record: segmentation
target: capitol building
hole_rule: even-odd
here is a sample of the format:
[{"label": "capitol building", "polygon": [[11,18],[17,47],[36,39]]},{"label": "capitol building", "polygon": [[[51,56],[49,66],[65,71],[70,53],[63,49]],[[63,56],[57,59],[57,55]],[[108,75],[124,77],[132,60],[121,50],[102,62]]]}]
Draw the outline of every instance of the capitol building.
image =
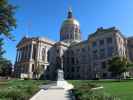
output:
[{"label": "capitol building", "polygon": [[88,36],[87,40],[81,40],[81,36],[80,25],[78,21],[73,17],[73,14],[71,9],[69,9],[68,12],[67,18],[63,22],[61,26],[60,33],[60,40],[58,41],[53,41],[47,38],[41,37],[28,37],[26,36],[22,38],[20,42],[16,45],[17,51],[15,64],[14,66],[15,76],[21,78],[27,78],[34,79],[38,77],[42,77],[44,79],[56,80],[57,78],[57,70],[61,68],[63,69],[64,73],[64,78],[67,79],[93,79],[97,77],[97,75],[101,78],[105,79],[110,77],[111,79],[112,75],[108,70],[108,61],[114,56],[127,57],[132,63],[133,59],[133,37],[128,37],[128,38],[123,35],[120,30],[114,27],[109,28],[105,29],[101,27],[97,29],[94,33],[90,33]]}]

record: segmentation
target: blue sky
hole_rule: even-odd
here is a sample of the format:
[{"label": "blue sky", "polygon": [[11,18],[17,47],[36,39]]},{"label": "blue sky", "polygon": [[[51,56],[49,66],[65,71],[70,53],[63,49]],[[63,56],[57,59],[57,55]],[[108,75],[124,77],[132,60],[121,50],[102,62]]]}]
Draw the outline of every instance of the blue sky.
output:
[{"label": "blue sky", "polygon": [[64,19],[66,18],[67,14],[67,10],[69,6],[71,6],[73,11],[74,16],[80,23],[81,28],[82,36],[83,39],[87,39],[88,35],[89,34],[95,31],[99,27],[103,26],[105,28],[114,26],[118,27],[121,31],[126,37],[131,36],[133,36],[133,0],[9,0],[9,2],[13,4],[18,6],[15,16],[17,20],[17,28],[12,32],[15,37],[16,37],[16,41],[14,42],[7,40],[5,42],[5,50],[8,52],[4,55],[14,63],[16,54],[16,45],[21,39],[24,35],[33,36],[43,36],[58,41],[59,39],[59,35],[60,27]]}]

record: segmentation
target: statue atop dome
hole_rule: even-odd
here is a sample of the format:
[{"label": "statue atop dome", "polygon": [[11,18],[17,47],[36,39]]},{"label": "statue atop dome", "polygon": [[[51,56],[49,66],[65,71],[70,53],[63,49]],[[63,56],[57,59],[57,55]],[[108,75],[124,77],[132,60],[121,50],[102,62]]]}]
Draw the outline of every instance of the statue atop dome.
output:
[{"label": "statue atop dome", "polygon": [[73,18],[72,11],[72,9],[70,8],[68,8],[68,17],[66,18]]}]

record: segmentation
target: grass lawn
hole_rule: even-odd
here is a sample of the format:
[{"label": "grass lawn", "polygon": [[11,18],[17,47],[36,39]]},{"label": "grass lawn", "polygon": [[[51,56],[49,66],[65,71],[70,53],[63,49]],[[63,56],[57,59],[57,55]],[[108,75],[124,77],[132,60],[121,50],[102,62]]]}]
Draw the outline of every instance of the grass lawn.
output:
[{"label": "grass lawn", "polygon": [[133,81],[124,81],[122,82],[106,82],[98,83],[102,85],[103,85],[104,89],[105,92],[111,94],[111,95],[119,97],[121,100],[133,100]]},{"label": "grass lawn", "polygon": [[[119,100],[133,100],[133,80],[122,81],[118,82],[120,81],[108,81],[110,80],[106,81],[108,80],[104,81],[105,80],[97,81],[83,81],[85,80],[81,81],[82,80],[76,81],[77,80],[73,81],[69,81],[75,86],[75,88],[79,89],[76,87],[82,85],[86,83],[86,84],[89,83],[102,85],[104,88],[100,91],[104,91],[104,92],[106,95],[115,96],[119,98],[121,99]],[[84,88],[85,89],[88,87]]]},{"label": "grass lawn", "polygon": [[39,90],[39,85],[45,84],[49,83],[49,81],[39,80],[11,80],[9,81],[0,81],[0,100],[27,100],[34,94]]}]

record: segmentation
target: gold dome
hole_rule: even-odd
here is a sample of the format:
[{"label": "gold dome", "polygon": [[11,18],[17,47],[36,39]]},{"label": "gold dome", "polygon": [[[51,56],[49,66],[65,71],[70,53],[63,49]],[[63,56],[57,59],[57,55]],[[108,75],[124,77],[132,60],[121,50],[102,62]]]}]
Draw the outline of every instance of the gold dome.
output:
[{"label": "gold dome", "polygon": [[79,26],[80,25],[78,21],[73,17],[72,10],[70,7],[68,10],[68,14],[67,19],[63,22],[62,27],[66,26],[73,25]]},{"label": "gold dome", "polygon": [[63,22],[62,26],[71,25],[75,25],[80,26],[78,21],[76,19],[72,18],[68,19],[67,19]]},{"label": "gold dome", "polygon": [[74,41],[72,40],[76,41],[74,40],[80,40],[80,25],[78,21],[73,17],[72,11],[70,8],[68,11],[68,15],[66,20],[63,21],[60,32],[60,38],[61,42],[63,40],[67,40],[70,41],[68,40]]}]

